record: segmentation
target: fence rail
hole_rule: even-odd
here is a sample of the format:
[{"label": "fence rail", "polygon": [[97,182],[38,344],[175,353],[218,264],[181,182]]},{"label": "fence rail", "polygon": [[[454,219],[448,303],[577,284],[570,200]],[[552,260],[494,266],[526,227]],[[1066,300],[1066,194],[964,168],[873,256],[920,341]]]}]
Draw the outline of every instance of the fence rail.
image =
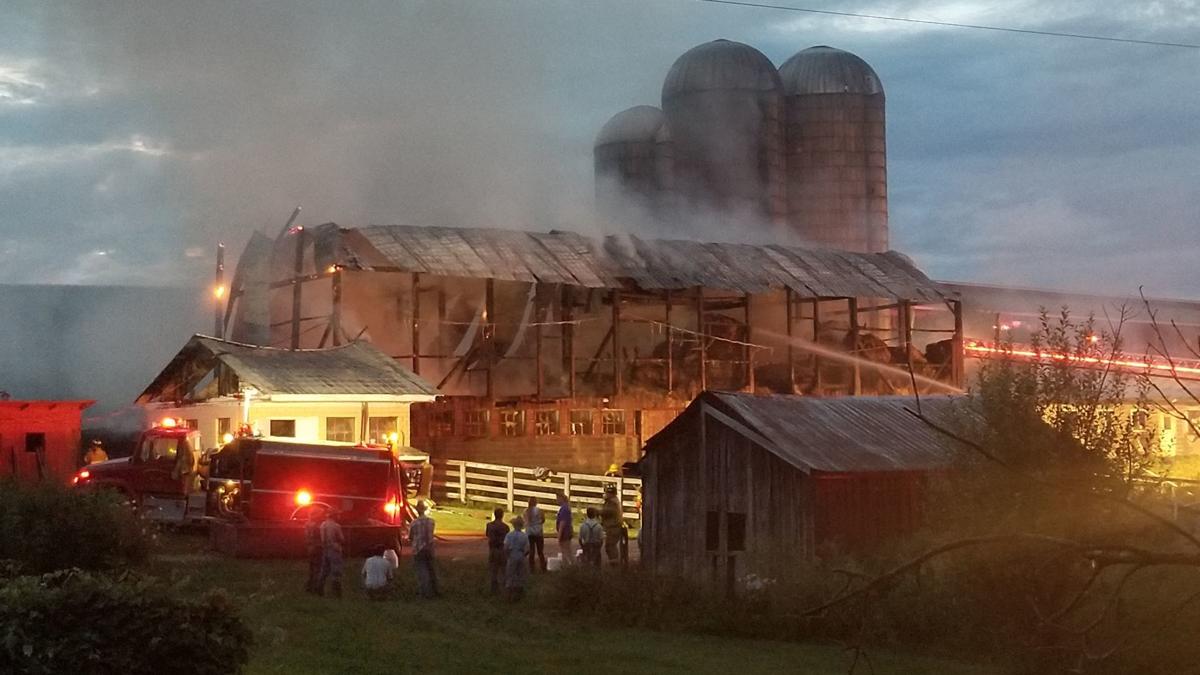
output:
[{"label": "fence rail", "polygon": [[463,503],[478,502],[505,505],[510,512],[528,505],[528,497],[537,497],[540,503],[552,506],[556,501],[558,492],[565,494],[574,509],[602,505],[605,486],[612,485],[616,487],[621,498],[624,517],[628,520],[640,519],[638,499],[641,483],[639,478],[558,472],[546,472],[540,477],[537,469],[455,460],[446,460],[439,463],[433,486],[443,491],[446,497]]}]

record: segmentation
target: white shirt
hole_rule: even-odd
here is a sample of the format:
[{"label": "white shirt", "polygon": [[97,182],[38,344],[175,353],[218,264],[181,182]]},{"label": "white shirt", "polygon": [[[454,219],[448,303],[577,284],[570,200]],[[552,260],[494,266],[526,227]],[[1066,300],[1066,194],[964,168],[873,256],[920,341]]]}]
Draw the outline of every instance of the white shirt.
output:
[{"label": "white shirt", "polygon": [[399,564],[399,557],[394,549],[389,548],[385,550],[383,556],[389,563],[392,569],[395,570]]},{"label": "white shirt", "polygon": [[393,566],[384,556],[374,556],[367,559],[364,564],[362,572],[363,582],[364,587],[368,589],[377,589],[385,587],[392,576]]}]

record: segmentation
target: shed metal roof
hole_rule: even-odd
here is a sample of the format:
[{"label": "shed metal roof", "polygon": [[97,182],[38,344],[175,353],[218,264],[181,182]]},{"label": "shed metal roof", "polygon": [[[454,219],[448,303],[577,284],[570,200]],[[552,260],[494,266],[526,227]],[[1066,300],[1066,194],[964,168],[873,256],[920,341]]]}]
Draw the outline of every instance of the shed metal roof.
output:
[{"label": "shed metal roof", "polygon": [[359,341],[332,348],[291,350],[243,344],[195,334],[139,398],[139,402],[155,400],[175,381],[190,374],[204,374],[219,362],[236,374],[240,383],[251,386],[266,395],[439,395],[435,387],[367,342]]},{"label": "shed metal roof", "polygon": [[[802,471],[841,472],[915,471],[945,468],[952,458],[952,441],[909,412],[916,405],[913,397],[853,397],[823,398],[781,395],[763,396],[742,393],[704,392],[692,406],[707,404],[733,418],[766,441],[765,448]],[[943,425],[952,424],[953,416],[960,414],[962,397],[936,396],[921,398],[922,414]],[[684,414],[659,434],[673,433],[672,426],[686,423]],[[653,437],[648,443],[648,448],[654,445]]]},{"label": "shed metal roof", "polygon": [[[624,288],[629,282],[645,290],[684,289],[697,286],[743,293],[758,293],[787,287],[804,297],[878,297],[940,303],[944,297],[937,285],[899,252],[867,253],[778,245],[759,245],[642,238],[635,235],[614,235],[596,238],[565,231],[540,232],[394,225],[357,228],[347,231],[358,233],[375,252],[353,250],[355,238],[343,238],[348,244],[346,267],[362,269],[386,269],[435,275],[566,284],[594,288]],[[374,266],[367,261],[373,258],[387,261]]]}]

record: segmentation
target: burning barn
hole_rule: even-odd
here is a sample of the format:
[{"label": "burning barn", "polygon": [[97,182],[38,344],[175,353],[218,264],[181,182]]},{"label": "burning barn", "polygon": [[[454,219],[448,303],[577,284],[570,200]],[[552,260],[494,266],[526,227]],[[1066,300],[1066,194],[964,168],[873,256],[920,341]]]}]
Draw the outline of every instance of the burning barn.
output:
[{"label": "burning barn", "polygon": [[[755,396],[738,393],[705,392],[685,412],[647,442],[645,455],[639,464],[643,481],[643,528],[640,533],[642,562],[657,572],[732,587],[748,575],[784,580],[801,568],[796,563],[829,552],[866,549],[913,531],[921,522],[920,502],[926,475],[947,466],[953,457],[945,437],[905,409],[914,405],[910,397],[817,398],[797,396]],[[957,398],[942,396],[922,399],[923,414],[949,420]]]}]

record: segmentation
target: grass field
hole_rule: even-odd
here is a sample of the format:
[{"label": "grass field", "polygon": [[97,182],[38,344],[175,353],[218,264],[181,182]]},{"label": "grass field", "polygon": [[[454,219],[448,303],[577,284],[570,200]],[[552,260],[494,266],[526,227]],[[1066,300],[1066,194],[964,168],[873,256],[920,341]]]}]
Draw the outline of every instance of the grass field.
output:
[{"label": "grass field", "polygon": [[[226,589],[239,602],[243,615],[255,633],[257,642],[248,671],[252,674],[363,673],[761,673],[789,672],[818,674],[846,674],[851,657],[837,645],[811,645],[644,631],[599,625],[538,608],[536,598],[511,606],[484,594],[483,562],[465,559],[441,564],[445,598],[433,601],[417,601],[408,560],[402,561],[395,601],[369,602],[360,596],[357,578],[362,560],[348,560],[346,597],[340,600],[311,597],[302,591],[306,564],[302,561],[250,561],[224,558],[205,552],[201,536],[169,535],[166,549],[149,564],[151,574],[179,580],[182,590],[199,592],[217,587]],[[859,672],[893,674],[993,675],[995,670],[948,661],[873,651],[873,672],[864,666]]]}]

